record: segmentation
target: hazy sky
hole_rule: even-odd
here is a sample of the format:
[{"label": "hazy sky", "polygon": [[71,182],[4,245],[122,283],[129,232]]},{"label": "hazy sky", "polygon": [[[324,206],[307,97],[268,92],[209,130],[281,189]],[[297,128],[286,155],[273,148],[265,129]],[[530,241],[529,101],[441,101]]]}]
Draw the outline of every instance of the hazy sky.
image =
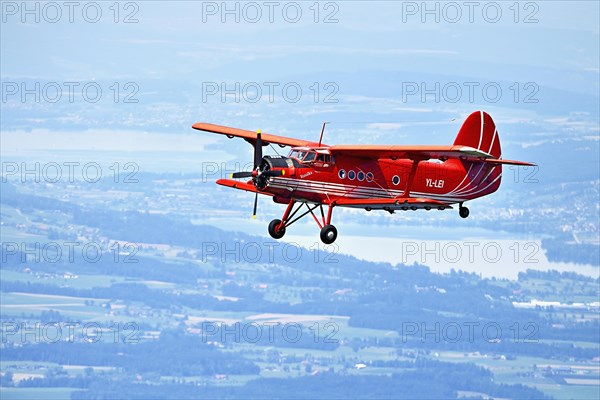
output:
[{"label": "hazy sky", "polygon": [[[82,2],[71,8],[58,3],[29,2],[2,2],[2,77],[25,77],[55,79],[159,78],[180,80],[235,79],[281,79],[310,73],[370,70],[400,70],[447,74],[459,74],[482,78],[515,80],[536,79],[559,86],[586,86],[591,93],[598,93],[599,54],[598,43],[598,2],[471,2],[373,2],[186,2],[138,2],[121,2],[117,8],[110,2]],[[587,80],[589,85],[581,85],[581,80]]]},{"label": "hazy sky", "polygon": [[[441,143],[451,139],[465,116],[481,107],[492,114],[502,129],[503,143],[539,143],[565,135],[589,138],[597,146],[599,90],[599,5],[598,1],[400,2],[335,1],[213,2],[79,2],[70,7],[62,2],[1,2],[2,20],[1,29],[2,129],[24,144],[32,143],[17,132],[45,129],[56,131],[77,129],[82,132],[82,148],[103,148],[89,130],[146,131],[189,134],[192,122],[207,121],[290,135],[317,135],[323,121],[336,121],[328,129],[328,139],[340,142],[368,141]],[[223,96],[222,84],[243,86],[255,82],[261,91],[260,102],[251,101],[257,90],[252,86],[238,100]],[[102,88],[102,102],[81,100],[82,86],[88,83]],[[301,102],[281,100],[286,83],[298,83],[303,92]],[[490,83],[502,89],[501,102],[490,101],[481,88]],[[30,89],[38,83],[41,102],[28,94],[23,102],[23,85]],[[70,103],[69,82],[78,82],[75,99]],[[48,101],[58,86],[63,92],[59,102]],[[422,95],[438,83],[437,97]],[[217,85],[217,93],[207,97],[207,85]],[[138,133],[117,145],[135,144]],[[455,86],[462,91],[458,101],[453,100]],[[271,86],[278,101],[268,101]],[[186,137],[172,145],[185,147]],[[477,85],[470,100],[470,85]],[[129,95],[138,102],[126,103]],[[335,102],[323,101],[330,95]],[[63,135],[48,138],[58,141]]]}]

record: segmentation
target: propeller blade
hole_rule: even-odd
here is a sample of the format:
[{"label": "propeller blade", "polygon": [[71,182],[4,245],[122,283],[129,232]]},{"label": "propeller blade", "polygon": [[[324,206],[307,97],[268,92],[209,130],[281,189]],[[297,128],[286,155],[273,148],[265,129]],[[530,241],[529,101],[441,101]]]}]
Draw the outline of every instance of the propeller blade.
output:
[{"label": "propeller blade", "polygon": [[230,175],[234,179],[247,178],[251,178],[252,176],[252,172],[246,171],[242,171],[244,172],[236,172]]},{"label": "propeller blade", "polygon": [[255,195],[255,197],[253,211],[253,219],[256,219],[257,210],[258,194],[257,192]]},{"label": "propeller blade", "polygon": [[263,157],[262,156],[262,141],[260,129],[258,131],[257,129],[257,134],[255,146],[254,159],[254,169],[258,168],[260,165]]},{"label": "propeller blade", "polygon": [[263,172],[262,171],[261,175],[266,177],[283,176],[285,175],[285,170],[268,170]]}]

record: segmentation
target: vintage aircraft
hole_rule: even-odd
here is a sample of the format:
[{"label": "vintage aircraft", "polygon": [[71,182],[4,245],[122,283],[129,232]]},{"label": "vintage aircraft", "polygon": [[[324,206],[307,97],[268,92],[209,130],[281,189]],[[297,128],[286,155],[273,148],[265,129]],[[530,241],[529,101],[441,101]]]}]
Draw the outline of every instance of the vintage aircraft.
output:
[{"label": "vintage aircraft", "polygon": [[[452,145],[444,146],[421,145],[417,146],[385,145],[326,145],[321,143],[325,124],[319,142],[283,137],[205,123],[195,123],[193,129],[242,138],[254,146],[254,169],[250,172],[235,172],[230,179],[218,179],[217,184],[255,193],[254,218],[256,214],[258,193],[272,196],[274,202],[288,205],[282,218],[272,220],[268,227],[269,234],[276,239],[282,238],[290,225],[310,213],[319,227],[321,240],[326,244],[332,244],[337,239],[337,230],[331,223],[333,207],[363,208],[367,211],[384,210],[390,213],[400,210],[434,209],[443,210],[459,203],[459,215],[466,219],[470,213],[464,202],[493,193],[500,187],[503,164],[531,166],[536,164],[501,159],[501,148],[498,133],[491,116],[482,111],[476,111],[467,117]],[[271,144],[292,148],[287,156],[262,156],[262,147]],[[304,205],[307,210],[296,216]],[[329,207],[325,216],[323,205]],[[318,207],[320,216],[314,212]]]}]

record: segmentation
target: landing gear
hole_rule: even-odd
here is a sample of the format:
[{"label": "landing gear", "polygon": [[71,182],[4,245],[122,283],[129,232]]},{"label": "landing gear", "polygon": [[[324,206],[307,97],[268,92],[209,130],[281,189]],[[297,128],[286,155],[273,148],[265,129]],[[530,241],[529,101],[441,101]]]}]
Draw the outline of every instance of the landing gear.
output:
[{"label": "landing gear", "polygon": [[[286,228],[306,215],[310,213],[321,230],[320,235],[322,241],[326,244],[331,244],[337,239],[337,230],[334,226],[330,224],[333,206],[329,205],[327,216],[324,213],[322,204],[310,204],[307,202],[298,202],[300,203],[294,210],[295,201],[290,200],[281,220],[277,219],[272,220],[268,227],[268,231],[271,237],[278,239],[282,238],[285,234]],[[306,206],[307,210],[296,218],[293,218],[303,206]],[[320,218],[315,215],[314,210],[319,208],[320,212]]]},{"label": "landing gear", "polygon": [[283,237],[285,234],[285,227],[277,228],[281,225],[281,220],[277,219],[275,219],[270,222],[268,227],[268,231],[271,237],[275,239],[279,239]]},{"label": "landing gear", "polygon": [[337,236],[337,229],[332,225],[326,225],[321,229],[320,236],[321,239],[324,244],[331,244],[336,240]]},{"label": "landing gear", "polygon": [[462,206],[462,204],[461,202],[459,209],[459,214],[461,218],[467,218],[469,215],[469,209],[466,207]]}]

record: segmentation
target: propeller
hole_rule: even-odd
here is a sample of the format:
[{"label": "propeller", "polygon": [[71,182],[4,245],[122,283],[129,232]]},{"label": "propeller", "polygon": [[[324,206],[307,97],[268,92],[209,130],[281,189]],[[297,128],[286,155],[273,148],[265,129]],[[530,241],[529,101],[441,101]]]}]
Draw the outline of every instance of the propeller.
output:
[{"label": "propeller", "polygon": [[247,178],[253,178],[257,176],[256,173],[261,165],[262,159],[262,141],[260,129],[256,131],[257,133],[256,139],[254,147],[254,160],[253,171],[248,171],[236,172],[230,175],[233,179]]},{"label": "propeller", "polygon": [[244,172],[236,172],[232,174],[231,173],[231,177],[235,179],[246,178],[252,178],[253,175],[252,172],[246,171],[242,171]]},{"label": "propeller", "polygon": [[255,219],[256,219],[257,210],[258,196],[258,192],[256,192],[255,195],[253,211],[253,215],[252,218]]},{"label": "propeller", "polygon": [[[231,177],[235,179],[246,178],[252,178],[256,176],[258,176],[258,171],[254,171],[252,172],[248,171],[245,171],[241,172],[236,172],[232,174],[231,173]],[[286,171],[282,170],[268,170],[266,171],[261,171],[260,174],[263,177],[284,176]]]},{"label": "propeller", "polygon": [[262,161],[263,156],[262,155],[262,143],[261,132],[260,130],[261,129],[257,130],[257,134],[254,151],[254,169],[256,170],[260,165]]},{"label": "propeller", "polygon": [[[254,167],[252,171],[247,171],[235,172],[230,176],[235,179],[252,178],[254,184],[257,189],[263,189],[266,185],[266,178],[285,175],[285,170],[279,170],[273,171],[266,169],[268,165],[264,168],[262,164],[263,160],[262,147],[262,139],[260,130],[257,130],[256,140],[254,146]],[[256,219],[258,199],[258,191],[255,195],[253,211],[253,218]]]},{"label": "propeller", "polygon": [[[262,141],[260,129],[256,131],[257,133],[256,139],[254,147],[254,166],[253,171],[246,171],[236,172],[231,174],[231,178],[235,179],[252,178],[256,187],[257,178],[259,173],[259,169],[263,158],[262,153]],[[253,217],[255,220],[257,214],[258,192],[256,192],[254,201],[253,212]],[[270,176],[275,176],[273,175],[267,175]]]},{"label": "propeller", "polygon": [[[257,134],[254,151],[254,171],[258,171],[259,168],[262,161],[262,140],[261,133],[260,129],[257,130]],[[253,214],[252,219],[256,219],[258,199],[258,192],[256,192],[254,201]],[[256,180],[255,183],[256,185]]]},{"label": "propeller", "polygon": [[262,176],[267,177],[284,176],[285,174],[285,170],[266,170],[268,171],[263,171],[259,174]]}]

